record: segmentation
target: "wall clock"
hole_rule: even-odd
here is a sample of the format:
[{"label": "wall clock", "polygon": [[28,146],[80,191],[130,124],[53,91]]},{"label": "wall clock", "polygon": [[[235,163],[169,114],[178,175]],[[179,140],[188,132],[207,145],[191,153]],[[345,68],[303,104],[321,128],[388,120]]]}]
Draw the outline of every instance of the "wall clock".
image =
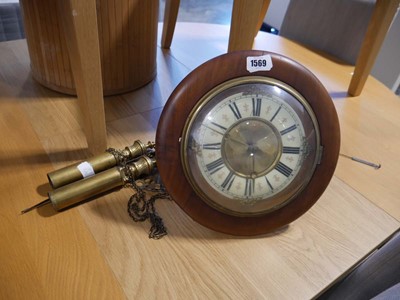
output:
[{"label": "wall clock", "polygon": [[330,96],[317,78],[303,66],[288,58],[277,54],[255,50],[228,53],[213,59],[195,69],[177,86],[164,107],[157,130],[156,139],[157,166],[166,188],[174,200],[193,220],[213,230],[235,235],[256,235],[270,232],[293,221],[307,211],[320,197],[332,178],[338,158],[340,145],[340,132],[338,118]]}]

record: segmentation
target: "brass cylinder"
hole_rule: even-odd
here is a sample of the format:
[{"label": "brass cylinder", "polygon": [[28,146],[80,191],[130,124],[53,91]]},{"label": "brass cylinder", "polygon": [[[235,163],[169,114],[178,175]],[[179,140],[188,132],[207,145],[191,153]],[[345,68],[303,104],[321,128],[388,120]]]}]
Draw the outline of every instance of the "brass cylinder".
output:
[{"label": "brass cylinder", "polygon": [[[50,185],[55,189],[101,172],[114,167],[120,163],[114,155],[108,152],[104,153],[91,158],[86,161],[77,163],[54,171],[47,174]],[[122,152],[122,155],[127,159],[133,159],[142,155],[146,152],[147,146],[139,140],[136,140],[131,146],[127,146]],[[149,147],[153,147],[154,145],[150,143]]]},{"label": "brass cylinder", "polygon": [[58,211],[68,207],[112,189],[124,185],[124,175],[120,167],[115,167],[90,177],[59,188],[48,193],[49,199],[53,205],[54,209]]},{"label": "brass cylinder", "polygon": [[119,167],[116,167],[106,170],[95,175],[69,184],[49,192],[48,197],[54,208],[54,209],[58,211],[98,195],[102,193],[123,185],[129,180],[128,178],[136,179],[142,175],[147,175],[151,173],[156,164],[155,160],[146,156],[142,156],[138,160],[123,168]]},{"label": "brass cylinder", "polygon": [[[69,184],[82,179],[86,177],[90,176],[89,173],[94,173],[90,175],[96,174],[102,171],[116,166],[117,162],[116,158],[110,153],[106,152],[89,159],[85,162],[82,162],[77,163],[49,173],[47,175],[50,185],[55,189]],[[85,163],[87,164],[86,168],[92,168],[92,170],[85,174],[85,173],[80,166],[84,167]]]}]

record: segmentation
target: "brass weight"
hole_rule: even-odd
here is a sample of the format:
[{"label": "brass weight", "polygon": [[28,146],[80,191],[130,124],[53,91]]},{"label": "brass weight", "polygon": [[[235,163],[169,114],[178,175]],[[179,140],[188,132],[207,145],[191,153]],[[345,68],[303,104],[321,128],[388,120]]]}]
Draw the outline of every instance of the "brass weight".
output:
[{"label": "brass weight", "polygon": [[[56,189],[87,177],[83,171],[83,167],[89,168],[90,176],[112,168],[121,163],[120,158],[110,152],[106,152],[91,158],[84,162],[80,162],[54,171],[47,174],[49,182],[52,188]],[[131,146],[127,146],[124,150],[120,151],[122,158],[128,160],[136,158],[146,153],[147,149],[154,147],[154,144],[150,143],[146,145],[138,139]]]},{"label": "brass weight", "polygon": [[57,211],[70,207],[82,201],[87,200],[100,194],[122,186],[131,180],[135,180],[142,175],[149,175],[155,167],[156,163],[155,159],[144,155],[134,162],[129,164],[124,167],[114,167],[108,170],[99,173],[87,178],[74,182],[51,191],[47,194],[49,198],[33,206],[23,210],[21,213],[25,213],[42,206],[51,203],[54,209]]},{"label": "brass weight", "polygon": [[145,156],[143,156],[131,165],[124,168],[119,167],[115,167],[97,174],[93,176],[61,187],[48,193],[48,197],[54,208],[54,209],[58,211],[105,192],[121,186],[128,182],[128,174],[132,174],[134,178],[138,178],[141,175],[149,174],[154,167],[155,161]]},{"label": "brass weight", "polygon": [[115,167],[88,178],[65,185],[48,193],[48,197],[54,209],[58,211],[90,198],[104,192],[123,185],[124,183],[124,176],[120,167]]}]

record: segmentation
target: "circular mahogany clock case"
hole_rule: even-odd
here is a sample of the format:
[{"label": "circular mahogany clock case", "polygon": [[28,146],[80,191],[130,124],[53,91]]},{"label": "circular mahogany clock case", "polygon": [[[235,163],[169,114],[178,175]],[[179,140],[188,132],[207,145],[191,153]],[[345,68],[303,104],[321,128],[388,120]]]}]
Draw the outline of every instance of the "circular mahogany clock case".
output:
[{"label": "circular mahogany clock case", "polygon": [[165,186],[174,200],[192,219],[205,226],[217,231],[235,235],[256,235],[270,232],[291,222],[307,211],[319,199],[332,178],[338,158],[340,145],[340,132],[338,118],[330,96],[317,78],[303,66],[288,58],[277,54],[260,51],[238,51],[219,56],[203,64],[190,73],[176,88],[168,100],[162,113],[156,134],[157,165]]}]

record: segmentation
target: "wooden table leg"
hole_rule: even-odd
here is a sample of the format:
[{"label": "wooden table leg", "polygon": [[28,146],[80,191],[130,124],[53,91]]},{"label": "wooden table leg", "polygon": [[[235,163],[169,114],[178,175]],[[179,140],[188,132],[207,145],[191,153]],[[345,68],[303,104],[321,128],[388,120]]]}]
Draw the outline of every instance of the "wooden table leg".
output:
[{"label": "wooden table leg", "polygon": [[163,30],[162,33],[161,44],[162,48],[164,48],[169,49],[171,44],[175,28],[180,2],[180,0],[166,0],[165,3]]},{"label": "wooden table leg", "polygon": [[92,154],[103,153],[107,146],[106,130],[101,68],[99,43],[95,0],[86,1],[76,0],[58,0],[59,13],[66,38],[71,65],[79,103],[82,115],[82,119],[88,145],[89,152]]},{"label": "wooden table leg", "polygon": [[400,0],[378,0],[375,7],[362,45],[360,51],[356,64],[353,77],[352,78],[348,90],[349,95],[354,96],[359,96],[369,75],[382,44],[399,5]]},{"label": "wooden table leg", "polygon": [[228,52],[239,50],[248,50],[252,48],[253,43],[255,35],[258,32],[259,28],[257,28],[262,12],[265,16],[265,12],[267,11],[270,1],[260,0],[234,0],[233,4],[231,25],[228,49]]}]

